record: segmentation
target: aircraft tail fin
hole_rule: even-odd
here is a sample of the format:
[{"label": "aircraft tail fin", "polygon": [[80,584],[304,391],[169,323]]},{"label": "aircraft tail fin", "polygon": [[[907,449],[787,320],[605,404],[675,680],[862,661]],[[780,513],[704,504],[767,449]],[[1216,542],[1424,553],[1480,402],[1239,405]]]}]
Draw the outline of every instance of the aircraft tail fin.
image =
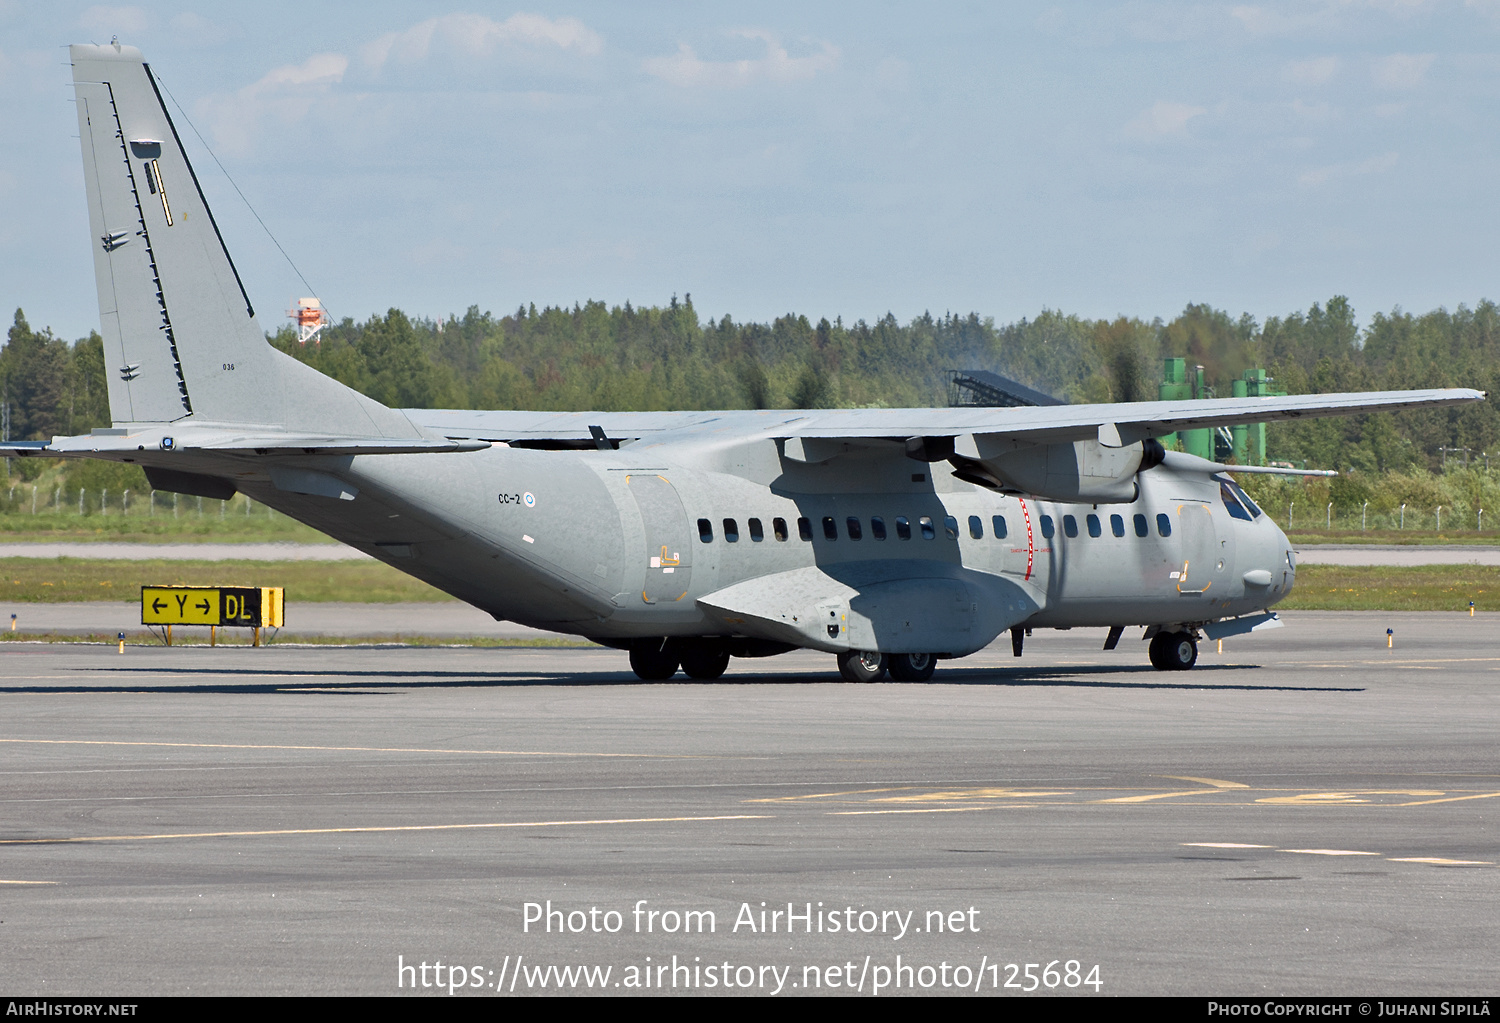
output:
[{"label": "aircraft tail fin", "polygon": [[72,45],[71,50],[111,414],[117,424],[174,422],[189,417],[201,421],[257,424],[314,432],[387,437],[421,435],[406,417],[318,373],[273,348],[267,342],[148,66],[135,47]]}]

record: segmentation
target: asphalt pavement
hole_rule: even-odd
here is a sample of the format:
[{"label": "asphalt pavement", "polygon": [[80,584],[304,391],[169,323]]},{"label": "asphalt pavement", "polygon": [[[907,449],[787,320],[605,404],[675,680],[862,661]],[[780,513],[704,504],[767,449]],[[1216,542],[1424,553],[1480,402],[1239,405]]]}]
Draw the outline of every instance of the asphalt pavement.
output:
[{"label": "asphalt pavement", "polygon": [[917,992],[1248,995],[1491,994],[1500,986],[1500,851],[1496,616],[1298,612],[1281,631],[1207,646],[1192,672],[1154,672],[1133,632],[1106,654],[1101,629],[1035,633],[1019,661],[1004,644],[942,667],[931,684],[841,685],[826,654],[737,661],[719,684],[636,682],[620,653],[602,649],[179,648],[9,644],[0,649],[0,900],[0,956],[12,994],[363,994],[700,993]]}]

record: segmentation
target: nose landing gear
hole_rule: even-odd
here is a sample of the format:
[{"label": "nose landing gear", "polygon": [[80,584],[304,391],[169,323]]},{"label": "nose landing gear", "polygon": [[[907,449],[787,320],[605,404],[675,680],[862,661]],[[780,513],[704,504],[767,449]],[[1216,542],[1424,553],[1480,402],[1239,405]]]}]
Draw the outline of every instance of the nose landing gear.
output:
[{"label": "nose landing gear", "polygon": [[1151,640],[1149,646],[1149,658],[1152,665],[1160,670],[1187,670],[1193,667],[1196,662],[1198,654],[1196,639],[1189,631],[1163,631],[1156,634]]}]

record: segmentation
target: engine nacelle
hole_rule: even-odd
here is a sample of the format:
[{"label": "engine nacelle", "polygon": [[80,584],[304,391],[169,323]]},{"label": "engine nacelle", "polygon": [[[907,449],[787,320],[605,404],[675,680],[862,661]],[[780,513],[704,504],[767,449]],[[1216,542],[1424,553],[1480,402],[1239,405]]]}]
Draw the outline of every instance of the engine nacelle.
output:
[{"label": "engine nacelle", "polygon": [[1052,500],[1085,503],[1130,503],[1138,494],[1137,472],[1159,463],[1162,451],[1160,444],[1152,440],[1113,447],[1094,439],[1046,444],[1028,444],[1007,438],[979,435],[958,440],[952,461],[960,478]]}]

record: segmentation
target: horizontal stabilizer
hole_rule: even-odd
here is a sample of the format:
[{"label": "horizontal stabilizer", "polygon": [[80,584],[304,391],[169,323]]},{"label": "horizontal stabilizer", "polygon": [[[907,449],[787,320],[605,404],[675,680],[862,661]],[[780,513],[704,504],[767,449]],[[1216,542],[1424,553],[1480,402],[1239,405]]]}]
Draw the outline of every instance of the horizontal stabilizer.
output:
[{"label": "horizontal stabilizer", "polygon": [[147,423],[136,429],[122,428],[98,430],[89,435],[55,437],[49,442],[9,442],[0,446],[0,457],[75,457],[132,458],[143,452],[183,452],[200,451],[229,454],[281,456],[315,455],[322,456],[467,452],[490,448],[489,441],[441,438],[377,438],[298,434],[272,430],[260,432],[239,427],[216,428],[201,424],[180,423],[174,427]]}]

